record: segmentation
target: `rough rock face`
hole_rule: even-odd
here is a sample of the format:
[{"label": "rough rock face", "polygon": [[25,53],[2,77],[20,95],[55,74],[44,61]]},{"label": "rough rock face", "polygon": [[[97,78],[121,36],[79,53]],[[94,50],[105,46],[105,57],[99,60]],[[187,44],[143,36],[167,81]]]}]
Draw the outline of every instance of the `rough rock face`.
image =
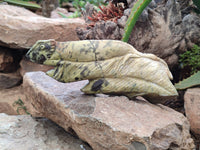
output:
[{"label": "rough rock face", "polygon": [[61,126],[67,131],[76,133],[80,138],[88,143],[95,150],[118,150],[139,149],[164,150],[168,149],[179,150],[179,149],[192,150],[194,147],[193,141],[190,137],[189,130],[189,124],[186,118],[181,114],[171,109],[161,105],[153,105],[144,101],[131,101],[124,97],[109,97],[105,95],[99,95],[95,96],[89,95],[85,95],[79,91],[88,81],[83,81],[71,83],[61,83],[47,76],[42,72],[33,72],[25,74],[23,86],[27,99],[41,115],[52,120]]},{"label": "rough rock face", "polygon": [[53,66],[43,65],[31,62],[32,61],[27,61],[27,60],[23,58],[20,63],[20,72],[21,76],[24,76],[25,73],[28,72],[40,71],[47,72],[47,71],[52,69],[54,68]]},{"label": "rough rock face", "polygon": [[42,3],[42,12],[43,16],[48,17],[50,17],[52,11],[56,9],[58,6],[59,8],[59,1],[57,0],[43,0]]},{"label": "rough rock face", "polygon": [[185,35],[185,40],[187,44],[188,47],[191,48],[192,48],[194,44],[199,44],[200,42],[200,15],[198,16],[196,16],[192,14],[190,14],[186,15],[183,19],[183,27],[185,32],[186,30]]},{"label": "rough rock face", "polygon": [[12,56],[11,53],[6,50],[2,48],[0,48],[0,71],[3,72],[7,72],[11,71],[13,67],[12,68],[13,61],[14,61]]},{"label": "rough rock face", "polygon": [[[24,102],[25,102],[25,97],[23,93],[23,88],[22,90],[21,86],[20,86],[12,88],[0,90],[0,113],[5,113],[11,115],[17,115],[17,109],[21,106],[17,104],[14,103],[20,99]],[[20,109],[19,112],[21,114],[26,114],[23,109]],[[29,107],[29,109],[31,108],[34,113],[34,109],[31,107]],[[23,105],[26,106],[26,104]]]},{"label": "rough rock face", "polygon": [[189,121],[191,126],[191,130],[195,133],[200,135],[200,88],[191,88],[193,89],[188,89],[185,94],[184,96],[184,100],[185,104],[184,104],[186,115]]},{"label": "rough rock face", "polygon": [[28,48],[32,46],[37,40],[48,39],[55,39],[59,41],[79,40],[79,38],[77,37],[75,29],[79,26],[79,27],[84,25],[84,21],[83,20],[78,18],[76,19],[51,19],[39,16],[34,14],[23,8],[13,6],[5,5],[0,5],[0,39],[0,45],[7,47],[14,48]]},{"label": "rough rock face", "polygon": [[[153,0],[147,8],[143,12],[136,24],[132,32],[129,42],[131,44],[137,49],[142,52],[155,54],[160,57],[164,59],[168,64],[170,68],[174,67],[178,61],[178,54],[183,53],[186,49],[191,47],[194,43],[199,43],[200,35],[200,30],[199,26],[200,22],[200,18],[197,14],[185,10],[189,9],[189,0],[183,1],[170,0],[166,1],[162,0]],[[103,21],[98,23],[92,28],[83,29],[78,29],[77,32],[81,40],[82,39],[121,39],[124,32],[123,30],[128,17],[130,13],[131,9],[125,9],[123,17],[119,19],[117,24],[112,22],[112,23],[105,22]],[[132,2],[128,1],[130,8],[135,1]],[[104,33],[105,29],[109,28],[109,30]]]},{"label": "rough rock face", "polygon": [[74,150],[91,150],[91,148],[83,142],[67,133],[61,128],[51,121],[47,119],[41,118],[35,119],[29,116],[10,116],[1,113],[0,116],[0,149],[3,150],[40,150]]},{"label": "rough rock face", "polygon": [[67,9],[61,8],[59,7],[57,8],[51,12],[51,14],[50,18],[64,18],[58,13],[60,12],[66,16],[68,16],[72,14],[68,12]]},{"label": "rough rock face", "polygon": [[19,84],[20,84],[20,83],[22,79],[22,77],[17,73],[10,73],[4,74],[6,73],[0,73],[0,89],[5,89],[13,87]]}]

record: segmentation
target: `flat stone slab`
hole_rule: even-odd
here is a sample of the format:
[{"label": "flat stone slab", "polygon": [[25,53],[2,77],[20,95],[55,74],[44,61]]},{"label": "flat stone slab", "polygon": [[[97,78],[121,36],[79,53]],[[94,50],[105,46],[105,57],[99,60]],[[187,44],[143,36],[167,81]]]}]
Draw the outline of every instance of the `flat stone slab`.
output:
[{"label": "flat stone slab", "polygon": [[0,114],[0,149],[3,150],[92,150],[89,146],[79,139],[73,136],[66,132],[60,127],[51,121],[45,118],[32,118],[31,116],[25,115],[11,116],[1,113]]},{"label": "flat stone slab", "polygon": [[144,101],[133,101],[123,96],[118,96],[110,97],[106,95],[86,95],[79,90],[89,81],[84,81],[69,83],[61,83],[51,78],[42,72],[30,72],[25,74],[23,82],[24,92],[26,96],[26,101],[29,101],[38,112],[39,113],[34,115],[40,115],[48,118],[52,120],[62,127],[67,131],[75,133],[83,140],[87,142],[94,150],[127,150],[134,149],[149,150],[184,149],[190,150],[194,148],[193,140],[190,137],[188,120],[182,114],[162,105],[154,105]]},{"label": "flat stone slab", "polygon": [[79,39],[76,33],[76,28],[84,26],[85,24],[84,20],[79,18],[73,18],[69,19],[63,18],[55,19],[47,18],[37,15],[26,9],[25,8],[8,5],[0,5],[0,45],[2,46],[19,49],[19,48],[26,49],[31,47],[37,40],[54,39],[58,41],[68,41],[79,40]]}]

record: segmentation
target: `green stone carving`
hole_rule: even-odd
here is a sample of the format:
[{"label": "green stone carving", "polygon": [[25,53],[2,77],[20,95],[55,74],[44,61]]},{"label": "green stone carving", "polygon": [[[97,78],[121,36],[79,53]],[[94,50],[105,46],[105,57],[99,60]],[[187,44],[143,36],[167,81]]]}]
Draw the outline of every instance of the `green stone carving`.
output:
[{"label": "green stone carving", "polygon": [[171,82],[172,76],[167,65],[165,61],[152,54],[146,54],[139,52],[133,47],[125,42],[114,40],[86,40],[80,41],[58,42],[54,40],[42,40],[37,42],[33,46],[28,52],[26,56],[32,61],[38,63],[55,66],[55,69],[48,71],[47,74],[53,78],[61,82],[72,82],[82,80],[89,80],[89,82],[86,86],[81,89],[84,93],[89,94],[95,94],[99,93],[123,95],[130,97],[141,95],[147,95],[172,96],[176,96],[177,92],[175,88]]}]

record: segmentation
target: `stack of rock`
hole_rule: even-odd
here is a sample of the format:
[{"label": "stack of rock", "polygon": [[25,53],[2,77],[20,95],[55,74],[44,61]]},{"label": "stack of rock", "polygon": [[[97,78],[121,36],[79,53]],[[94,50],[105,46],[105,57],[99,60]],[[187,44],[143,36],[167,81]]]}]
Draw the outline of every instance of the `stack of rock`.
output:
[{"label": "stack of rock", "polygon": [[[193,150],[195,146],[190,134],[190,124],[194,133],[199,134],[199,130],[198,119],[193,119],[199,117],[199,109],[194,109],[194,107],[199,107],[199,89],[188,90],[185,95],[186,105],[186,115],[190,121],[182,114],[172,109],[160,104],[154,105],[141,98],[132,101],[123,96],[116,96],[100,95],[94,96],[84,95],[80,90],[88,81],[82,81],[71,83],[60,83],[49,77],[44,72],[31,72],[40,70],[47,71],[52,67],[48,67],[31,63],[22,58],[27,51],[37,40],[54,39],[57,41],[65,41],[80,40],[76,34],[76,28],[85,26],[84,21],[80,19],[51,19],[42,17],[34,14],[22,8],[6,5],[0,5],[0,13],[0,87],[0,111],[9,114],[16,114],[16,108],[12,108],[12,104],[20,98],[26,105],[28,112],[37,117],[45,117],[53,121],[62,127],[68,132],[77,136],[88,143],[94,150],[110,150],[147,149],[156,150],[177,149]],[[197,41],[190,38],[194,36],[190,33],[190,25],[184,26],[184,23],[193,21],[198,22],[192,14],[177,13],[177,11],[184,8],[178,6],[179,1],[175,4],[173,0],[169,0],[166,4],[162,3],[155,8],[155,5],[149,6],[157,10],[152,10],[144,11],[144,16],[148,11],[148,18],[140,20],[137,26],[142,25],[142,21],[146,21],[150,20],[152,24],[149,26],[141,27],[133,34],[137,36],[129,41],[139,50],[146,52],[151,52],[163,58],[168,62],[169,66],[174,66],[177,62],[177,53],[184,51],[183,47]],[[30,141],[37,140],[34,142],[35,147],[42,148],[37,145],[39,136],[44,142],[39,141],[42,146],[48,149],[55,148],[66,148],[64,139],[66,134],[56,136],[58,130],[54,130],[46,134],[47,130],[43,127],[46,123],[38,123],[30,117],[24,117],[14,118],[0,114],[0,123],[5,122],[8,126],[1,125],[1,131],[10,135],[15,135],[13,141],[19,144],[18,139],[31,135]],[[25,133],[20,134],[21,130],[17,128],[24,123],[19,120],[26,120],[34,130],[27,128]],[[82,149],[91,150],[89,146],[79,141],[79,147],[73,148],[69,146],[69,149]],[[11,148],[12,142],[10,146],[5,144],[5,145],[0,144],[0,149],[7,147],[14,150],[17,147]],[[161,6],[167,10],[167,19],[164,12],[159,11]],[[94,34],[94,31],[90,31],[96,39],[100,34]],[[183,31],[181,29],[188,29],[186,34],[182,35]],[[20,85],[23,77],[23,86]],[[126,20],[127,16],[120,19]],[[13,132],[13,128],[18,132]],[[116,30],[116,28],[107,28]],[[54,141],[54,145],[50,144]],[[44,145],[45,142],[48,146]]]},{"label": "stack of rock", "polygon": [[0,5],[0,52],[0,112],[4,112],[8,114],[16,114],[16,111],[12,109],[12,103],[20,99],[25,99],[21,91],[21,87],[19,86],[22,82],[22,79],[25,72],[41,70],[42,71],[47,71],[52,67],[48,67],[40,65],[36,65],[30,62],[26,61],[23,57],[27,51],[37,40],[46,39],[55,39],[59,41],[80,40],[77,36],[75,31],[76,27],[84,26],[84,21],[78,18],[76,19],[53,19],[47,18],[37,15],[26,9],[19,7],[8,5]]}]

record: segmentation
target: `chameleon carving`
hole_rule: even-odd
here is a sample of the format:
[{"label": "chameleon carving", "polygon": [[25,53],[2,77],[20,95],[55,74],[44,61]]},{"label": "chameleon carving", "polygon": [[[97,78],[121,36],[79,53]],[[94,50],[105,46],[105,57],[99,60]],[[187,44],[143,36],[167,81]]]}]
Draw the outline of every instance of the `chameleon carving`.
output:
[{"label": "chameleon carving", "polygon": [[72,82],[82,80],[89,80],[89,83],[80,90],[87,94],[95,94],[99,93],[123,95],[127,96],[131,99],[133,96],[144,95],[175,96],[177,92],[170,80],[172,76],[165,61],[152,54],[146,54],[139,52],[133,47],[125,42],[114,40],[88,40],[78,41],[58,42],[51,39],[49,40],[43,40],[37,41],[27,53],[26,55],[31,61],[42,64],[56,66],[53,70],[48,71],[47,75],[61,82]]}]

